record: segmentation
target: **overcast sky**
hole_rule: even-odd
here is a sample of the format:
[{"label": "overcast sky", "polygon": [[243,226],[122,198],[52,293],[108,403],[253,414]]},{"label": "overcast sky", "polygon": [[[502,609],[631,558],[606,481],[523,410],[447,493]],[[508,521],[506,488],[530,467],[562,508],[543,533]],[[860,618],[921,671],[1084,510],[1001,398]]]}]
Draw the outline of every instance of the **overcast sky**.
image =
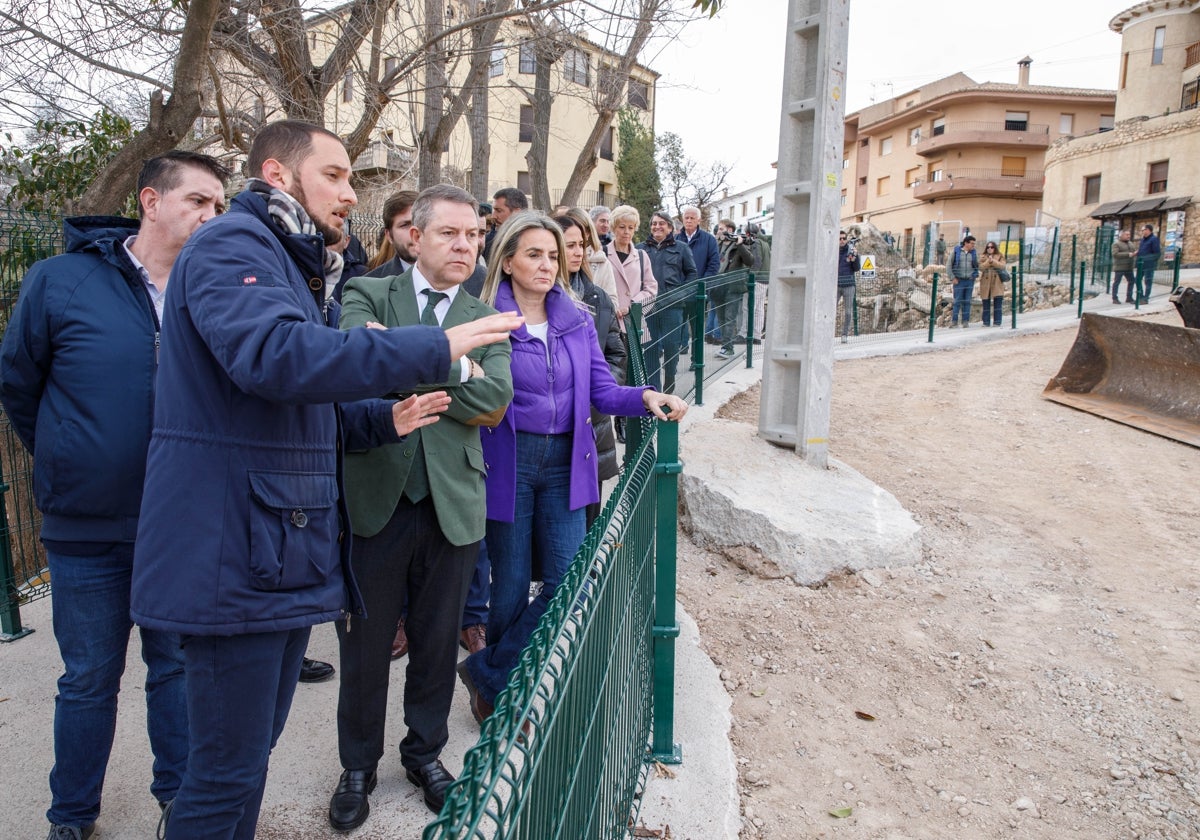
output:
[{"label": "overcast sky", "polygon": [[[957,0],[918,0],[904,5],[888,0],[851,0],[846,112],[851,112],[961,70],[978,82],[1017,82],[1017,61],[1026,55],[1032,56],[1032,84],[1116,89],[1120,36],[1108,29],[1110,18],[1136,4],[1127,0]],[[655,128],[680,134],[691,157],[701,162],[720,160],[736,164],[731,180],[734,191],[755,186],[775,177],[770,165],[777,157],[787,0],[727,0],[726,7],[715,19],[695,22],[676,40],[648,56],[648,63],[660,73]]]}]

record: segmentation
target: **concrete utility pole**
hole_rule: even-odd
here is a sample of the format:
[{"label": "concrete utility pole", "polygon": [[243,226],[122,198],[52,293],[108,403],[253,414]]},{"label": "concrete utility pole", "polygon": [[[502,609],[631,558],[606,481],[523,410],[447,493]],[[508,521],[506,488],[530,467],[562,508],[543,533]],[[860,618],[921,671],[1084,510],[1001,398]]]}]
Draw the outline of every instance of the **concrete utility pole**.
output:
[{"label": "concrete utility pole", "polygon": [[828,461],[829,404],[833,353],[833,321],[836,310],[836,267],[843,149],[849,0],[790,0],[787,24],[782,113],[774,211],[774,226],[759,432],[767,441],[794,448],[807,463],[824,468]]}]

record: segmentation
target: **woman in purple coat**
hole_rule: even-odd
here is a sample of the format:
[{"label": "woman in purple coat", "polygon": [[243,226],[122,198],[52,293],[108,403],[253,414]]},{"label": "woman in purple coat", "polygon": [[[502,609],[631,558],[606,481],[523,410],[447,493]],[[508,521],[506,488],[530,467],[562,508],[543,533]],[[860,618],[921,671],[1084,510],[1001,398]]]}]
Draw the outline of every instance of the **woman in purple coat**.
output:
[{"label": "woman in purple coat", "polygon": [[[596,451],[590,408],[616,416],[654,416],[663,420],[680,420],[688,409],[684,400],[646,388],[617,386],[601,351],[591,316],[570,291],[562,230],[550,218],[533,212],[512,215],[497,236],[481,298],[498,310],[522,312],[526,324],[511,334],[514,400],[497,428],[481,430],[487,471],[487,547],[493,575],[487,647],[466,658],[458,671],[470,695],[472,713],[481,723],[488,715],[585,536],[585,506],[599,500]],[[531,603],[528,597],[535,551],[542,571],[543,590]]]}]

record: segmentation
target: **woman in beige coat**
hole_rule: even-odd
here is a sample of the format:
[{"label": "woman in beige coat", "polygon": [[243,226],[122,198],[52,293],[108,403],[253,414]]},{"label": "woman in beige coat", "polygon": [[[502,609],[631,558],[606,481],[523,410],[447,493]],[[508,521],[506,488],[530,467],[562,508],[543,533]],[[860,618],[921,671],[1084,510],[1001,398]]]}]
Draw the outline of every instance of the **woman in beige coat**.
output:
[{"label": "woman in beige coat", "polygon": [[979,257],[979,293],[982,303],[982,320],[985,327],[1002,325],[1004,289],[1004,282],[1000,272],[1005,269],[1006,261],[995,242],[989,241]]}]

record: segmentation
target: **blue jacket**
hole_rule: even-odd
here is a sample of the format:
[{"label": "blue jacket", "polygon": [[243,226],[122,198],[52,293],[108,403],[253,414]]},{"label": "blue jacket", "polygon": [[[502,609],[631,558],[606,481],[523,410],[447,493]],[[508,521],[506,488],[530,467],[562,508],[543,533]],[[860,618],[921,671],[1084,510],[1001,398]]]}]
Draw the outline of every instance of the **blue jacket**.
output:
[{"label": "blue jacket", "polygon": [[1156,235],[1152,234],[1148,237],[1143,237],[1139,242],[1136,257],[1140,260],[1151,258],[1157,260],[1161,253],[1161,248],[1159,239]]},{"label": "blue jacket", "polygon": [[675,236],[677,240],[690,245],[694,262],[699,278],[705,278],[719,274],[720,256],[720,249],[718,241],[714,235],[702,229],[698,229],[696,235],[692,241],[688,242],[686,231],[682,231]]},{"label": "blue jacket", "polygon": [[839,245],[838,260],[838,287],[856,286],[856,273],[861,270],[861,257],[855,252],[851,258],[850,244]]},{"label": "blue jacket", "polygon": [[[167,293],[157,394],[133,571],[131,614],[140,626],[200,635],[226,635],[290,630],[362,612],[349,567],[350,532],[341,490],[342,444],[336,402],[376,397],[448,379],[451,368],[446,337],[439,328],[419,326],[385,330],[332,330],[318,302],[324,291],[321,236],[286,235],[269,217],[263,196],[246,191],[232,201],[230,211],[204,224],[189,239],[174,265]],[[385,401],[373,401],[366,414],[378,424],[366,437],[387,440]]]},{"label": "blue jacket", "polygon": [[696,266],[691,250],[687,245],[672,237],[668,237],[659,242],[650,237],[638,247],[644,250],[651,264],[654,277],[657,282],[660,295],[668,289],[688,283],[697,279],[698,275]]},{"label": "blue jacket", "polygon": [[26,274],[0,349],[0,399],[18,437],[33,456],[34,499],[43,516],[42,538],[54,542],[132,542],[136,534],[154,403],[154,384],[159,325],[149,294],[122,243],[139,229],[136,221],[110,217],[79,217],[64,221],[67,253],[35,263]]},{"label": "blue jacket", "polygon": [[[597,451],[590,410],[591,404],[606,414],[621,416],[646,416],[642,393],[648,388],[617,385],[597,341],[593,319],[577,302],[556,285],[546,297],[551,364],[547,362],[546,347],[522,326],[511,334],[513,403],[497,427],[480,429],[487,472],[487,519],[512,523],[515,511],[517,418],[520,413],[564,406],[571,412],[573,436],[569,496],[569,508],[574,510],[599,501]],[[519,312],[508,280],[500,282],[494,306],[499,311]]]}]

